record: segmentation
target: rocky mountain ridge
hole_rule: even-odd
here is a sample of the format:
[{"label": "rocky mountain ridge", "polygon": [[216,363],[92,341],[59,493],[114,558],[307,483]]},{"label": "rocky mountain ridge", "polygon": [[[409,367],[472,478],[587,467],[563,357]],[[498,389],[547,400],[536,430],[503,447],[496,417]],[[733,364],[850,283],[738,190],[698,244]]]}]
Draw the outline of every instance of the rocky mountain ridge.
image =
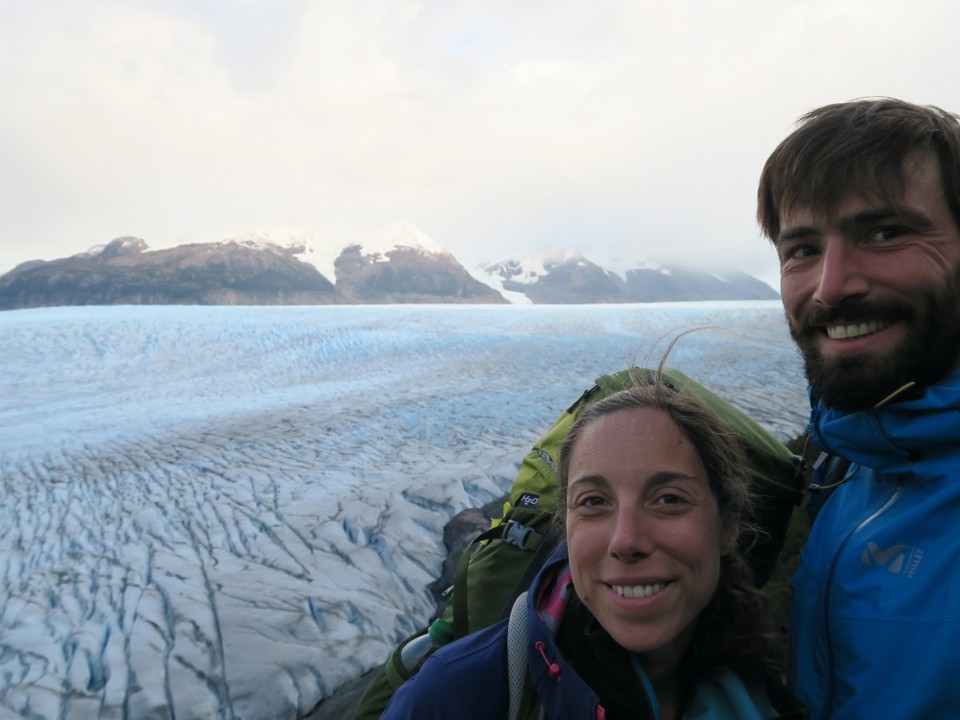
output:
[{"label": "rocky mountain ridge", "polygon": [[[75,256],[49,261],[29,261],[0,276],[0,309],[72,305],[121,304],[289,305],[417,303],[491,303],[577,304],[701,300],[777,299],[775,290],[745,272],[721,275],[678,267],[633,267],[620,274],[603,268],[575,252],[508,258],[469,273],[450,252],[406,222],[386,227],[377,238],[352,241],[328,258],[317,258],[316,249],[297,241],[282,245],[262,236],[239,237],[214,243],[193,243],[152,251],[142,238],[123,237]],[[325,273],[319,267],[333,268]]]},{"label": "rocky mountain ridge", "polygon": [[765,283],[743,272],[719,274],[677,266],[643,266],[626,269],[620,273],[606,269],[578,254],[565,253],[546,257],[511,258],[486,267],[486,271],[499,280],[505,290],[522,293],[535,304],[558,304],[761,299],[778,299],[777,293]]}]

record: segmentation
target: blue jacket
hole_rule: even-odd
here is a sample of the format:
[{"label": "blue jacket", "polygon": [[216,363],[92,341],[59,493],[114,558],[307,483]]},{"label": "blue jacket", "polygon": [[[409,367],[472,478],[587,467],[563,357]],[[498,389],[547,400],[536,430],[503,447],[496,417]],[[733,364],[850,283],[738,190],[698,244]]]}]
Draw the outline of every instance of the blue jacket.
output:
[{"label": "blue jacket", "polygon": [[[506,717],[509,700],[507,673],[507,621],[503,621],[438,649],[424,664],[419,672],[397,690],[382,716],[382,720],[472,720],[488,720]],[[566,548],[560,548],[550,559],[533,583],[527,597],[527,615],[529,624],[528,675],[549,719],[602,720],[606,715],[596,695],[561,654],[551,630],[534,606],[536,591],[555,570],[566,563]],[[776,717],[762,685],[743,683],[733,672],[722,670],[699,682],[684,720],[746,720]],[[659,708],[651,690],[649,708],[637,708],[636,720],[660,720]],[[645,686],[650,687],[640,667],[636,665]]]},{"label": "blue jacket", "polygon": [[925,390],[921,398],[893,402],[877,410],[843,414],[829,409],[812,397],[811,436],[820,447],[852,460],[855,473],[829,497],[820,510],[801,555],[801,564],[792,584],[790,686],[809,707],[813,718],[848,720],[856,718],[921,719],[960,718],[960,502],[960,371],[936,385]]}]

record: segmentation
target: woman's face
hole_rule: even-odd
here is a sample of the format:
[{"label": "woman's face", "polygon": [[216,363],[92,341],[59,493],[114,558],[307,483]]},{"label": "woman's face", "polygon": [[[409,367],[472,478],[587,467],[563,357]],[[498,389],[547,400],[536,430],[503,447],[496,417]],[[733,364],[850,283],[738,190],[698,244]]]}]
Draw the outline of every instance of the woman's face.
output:
[{"label": "woman's face", "polygon": [[669,671],[679,663],[691,639],[695,621],[713,595],[718,584],[721,557],[729,548],[722,548],[722,524],[717,501],[709,485],[706,469],[693,445],[664,411],[645,408],[615,411],[596,419],[585,428],[571,453],[567,497],[567,541],[573,582],[576,592],[605,630],[623,647],[642,654],[647,671]]}]

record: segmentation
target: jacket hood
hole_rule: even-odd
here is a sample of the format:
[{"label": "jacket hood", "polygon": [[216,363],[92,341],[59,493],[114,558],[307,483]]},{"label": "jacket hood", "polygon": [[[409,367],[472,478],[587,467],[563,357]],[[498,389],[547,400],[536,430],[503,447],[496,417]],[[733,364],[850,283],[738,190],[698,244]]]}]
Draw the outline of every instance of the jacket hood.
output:
[{"label": "jacket hood", "polygon": [[809,390],[811,414],[808,430],[814,442],[823,449],[880,472],[898,474],[942,475],[951,456],[955,457],[960,437],[960,371],[956,371],[940,382],[923,389],[920,397],[892,402],[877,409],[851,412],[844,412],[828,407]]}]

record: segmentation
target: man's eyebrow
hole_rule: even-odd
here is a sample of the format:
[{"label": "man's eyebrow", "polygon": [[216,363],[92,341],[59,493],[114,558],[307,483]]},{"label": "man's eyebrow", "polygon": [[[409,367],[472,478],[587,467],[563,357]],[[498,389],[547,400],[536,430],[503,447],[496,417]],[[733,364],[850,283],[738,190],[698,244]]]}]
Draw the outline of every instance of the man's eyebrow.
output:
[{"label": "man's eyebrow", "polygon": [[818,231],[814,227],[808,226],[797,226],[781,231],[778,235],[774,244],[778,245],[783,242],[806,238],[817,235]]},{"label": "man's eyebrow", "polygon": [[852,229],[873,223],[894,221],[906,223],[917,229],[926,229],[933,226],[931,219],[924,213],[908,206],[900,205],[891,206],[863,211],[840,219],[838,224],[842,230]]},{"label": "man's eyebrow", "polygon": [[[844,232],[851,232],[863,226],[883,222],[898,222],[905,223],[919,230],[924,230],[933,227],[933,221],[924,213],[908,206],[900,205],[893,205],[888,207],[876,208],[855,213],[839,219],[836,224]],[[778,234],[775,244],[816,236],[821,232],[812,226],[800,225],[783,230]]]}]

